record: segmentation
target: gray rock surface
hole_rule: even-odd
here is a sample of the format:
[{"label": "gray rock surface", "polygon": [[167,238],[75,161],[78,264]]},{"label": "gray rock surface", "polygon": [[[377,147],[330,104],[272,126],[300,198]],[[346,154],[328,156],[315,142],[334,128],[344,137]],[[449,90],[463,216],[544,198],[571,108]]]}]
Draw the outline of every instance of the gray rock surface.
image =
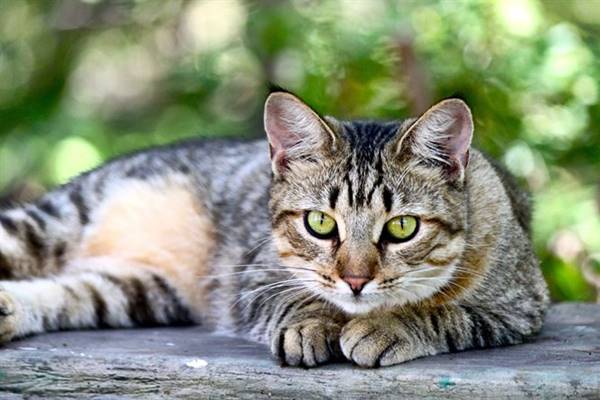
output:
[{"label": "gray rock surface", "polygon": [[315,399],[332,398],[350,399],[387,398],[600,398],[600,305],[582,304],[559,304],[550,309],[543,333],[527,344],[495,349],[470,351],[421,359],[393,367],[369,370],[346,364],[331,365],[311,370],[279,367],[270,357],[266,347],[238,339],[211,335],[199,327],[65,332],[47,334],[11,343],[0,349],[0,399],[45,398],[51,397],[112,399],[117,398],[160,398],[171,397],[205,399],[238,398],[260,399],[275,398]]}]

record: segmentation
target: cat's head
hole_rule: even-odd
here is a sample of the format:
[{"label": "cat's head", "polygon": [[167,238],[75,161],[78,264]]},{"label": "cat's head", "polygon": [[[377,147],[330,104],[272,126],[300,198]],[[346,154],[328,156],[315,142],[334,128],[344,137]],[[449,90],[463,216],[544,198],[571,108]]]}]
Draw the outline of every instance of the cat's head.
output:
[{"label": "cat's head", "polygon": [[270,95],[265,104],[265,126],[270,146],[273,174],[270,206],[274,238],[281,262],[313,293],[351,313],[363,313],[378,307],[406,304],[431,297],[442,290],[453,290],[452,279],[459,271],[459,261],[465,249],[467,212],[464,186],[473,126],[470,110],[462,100],[451,99],[440,102],[418,118],[397,122],[338,121],[329,117],[322,118],[294,95],[284,92],[275,92]]}]

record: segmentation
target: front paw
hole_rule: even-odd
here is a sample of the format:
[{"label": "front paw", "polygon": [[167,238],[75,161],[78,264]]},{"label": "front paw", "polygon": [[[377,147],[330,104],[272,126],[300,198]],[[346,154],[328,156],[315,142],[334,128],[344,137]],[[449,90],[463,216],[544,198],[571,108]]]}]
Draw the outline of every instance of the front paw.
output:
[{"label": "front paw", "polygon": [[16,312],[15,305],[13,300],[7,293],[0,290],[0,344],[9,341],[15,337],[16,333],[17,322],[16,319]]},{"label": "front paw", "polygon": [[343,328],[340,341],[342,352],[347,359],[363,367],[373,367],[394,365],[415,358],[415,350],[401,322],[395,316],[382,316],[378,317],[366,317],[353,319]]},{"label": "front paw", "polygon": [[279,359],[282,365],[312,367],[340,358],[341,354],[339,343],[341,325],[328,319],[310,318],[284,327],[274,334],[271,343],[271,348],[273,355]]}]

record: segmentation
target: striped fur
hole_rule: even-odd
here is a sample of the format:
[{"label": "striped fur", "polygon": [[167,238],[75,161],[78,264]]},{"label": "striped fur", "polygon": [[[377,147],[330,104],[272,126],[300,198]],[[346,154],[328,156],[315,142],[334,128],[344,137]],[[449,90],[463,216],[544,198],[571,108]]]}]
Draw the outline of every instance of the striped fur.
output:
[{"label": "striped fur", "polygon": [[[291,94],[277,93],[268,98],[265,118],[272,159],[266,141],[194,141],[150,150],[117,159],[49,193],[36,202],[0,211],[0,342],[51,330],[165,325],[199,323],[224,333],[236,334],[271,345],[272,354],[284,364],[310,367],[343,357],[363,366],[389,365],[432,354],[520,342],[540,328],[548,297],[529,239],[529,209],[526,198],[502,169],[492,164],[475,149],[465,153],[470,139],[463,130],[455,146],[445,130],[454,129],[456,112],[466,119],[462,103],[442,103],[420,119],[391,122],[338,121],[329,117],[323,119]],[[420,216],[420,231],[410,242],[394,244],[383,241],[382,227],[392,216],[405,214]],[[330,241],[310,236],[302,221],[306,210],[321,210],[336,218],[339,235]],[[347,272],[372,274],[359,297],[342,278]],[[276,130],[289,129],[291,136],[275,138]]]}]

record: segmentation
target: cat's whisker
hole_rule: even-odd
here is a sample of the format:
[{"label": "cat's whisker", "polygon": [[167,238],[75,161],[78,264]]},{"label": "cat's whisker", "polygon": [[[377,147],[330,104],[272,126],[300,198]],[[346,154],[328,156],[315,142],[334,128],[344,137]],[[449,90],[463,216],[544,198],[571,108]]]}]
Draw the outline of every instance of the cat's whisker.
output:
[{"label": "cat's whisker", "polygon": [[281,289],[293,287],[299,288],[304,285],[298,284],[293,285],[291,284],[287,284],[277,287],[273,287],[263,288],[263,287],[253,290],[252,293],[248,292],[243,294],[232,304],[231,303],[230,309],[233,309],[235,306],[244,301],[247,301],[246,307],[262,295],[267,292],[271,290]]},{"label": "cat's whisker", "polygon": [[[289,271],[284,269],[270,268],[265,268],[261,269],[256,269],[241,271],[219,274],[208,275],[204,275],[199,278],[200,280],[220,278],[226,277],[247,275],[264,273],[269,272],[279,272],[287,274],[290,276],[297,277],[296,273],[298,271]],[[326,275],[319,273],[315,271],[309,270],[310,271],[321,277],[326,276]],[[302,278],[298,277],[300,279],[309,279],[307,278]]]},{"label": "cat's whisker", "polygon": [[438,292],[445,295],[448,294],[453,297],[456,297],[457,293],[457,288],[452,286],[446,285],[440,288]]},{"label": "cat's whisker", "polygon": [[258,240],[256,245],[250,249],[245,252],[245,256],[251,254],[258,249],[268,243],[272,240],[272,236],[273,235],[269,234],[262,237],[262,238]]},{"label": "cat's whisker", "polygon": [[245,294],[252,293],[259,290],[264,289],[262,290],[267,289],[290,283],[298,283],[306,281],[312,281],[311,279],[294,278],[290,279],[279,281],[274,282],[263,285],[256,289],[253,289],[252,291],[244,293]]},{"label": "cat's whisker", "polygon": [[[283,303],[287,303],[307,293],[311,294],[310,290],[306,287],[305,283],[300,285],[291,287],[284,290],[279,291],[265,299],[256,307],[259,308],[265,303],[274,297],[283,295],[283,297],[277,300]],[[244,307],[244,311],[255,301],[264,293],[260,293],[260,294],[256,296]],[[285,295],[286,292],[293,292],[296,291],[299,293],[292,293]]]},{"label": "cat's whisker", "polygon": [[280,265],[272,263],[249,263],[245,264],[217,264],[212,267],[219,268],[238,268],[259,267],[284,267]]},{"label": "cat's whisker", "polygon": [[465,272],[473,275],[482,276],[486,276],[486,274],[484,273],[482,273],[473,269],[468,268],[460,266],[456,266],[453,268],[457,271]]},{"label": "cat's whisker", "polygon": [[466,291],[469,288],[463,287],[465,286],[459,284],[454,281],[451,280],[446,283],[448,284],[458,288]]},{"label": "cat's whisker", "polygon": [[486,275],[476,271],[468,268],[462,267],[457,265],[452,267],[442,266],[429,266],[417,269],[409,272],[402,276],[411,276],[415,274],[424,273],[434,271],[443,271],[447,270],[451,268],[456,272],[462,272],[481,277]]},{"label": "cat's whisker", "polygon": [[256,263],[257,264],[234,264],[226,265],[228,264],[215,265],[216,268],[243,268],[257,266],[270,267],[274,268],[279,267],[283,270],[287,269],[298,270],[303,270],[312,272],[316,272],[313,269],[304,267],[293,266],[281,264]]},{"label": "cat's whisker", "polygon": [[[447,287],[447,285],[450,285],[463,290],[468,290],[465,287],[451,280],[448,280],[440,278],[435,278],[431,277],[433,278],[427,278],[419,280],[422,281],[430,281],[437,283],[441,283],[441,288]],[[418,282],[410,281],[408,281],[404,284],[409,285],[413,284],[416,285],[436,289],[435,287]]]},{"label": "cat's whisker", "polygon": [[[393,291],[388,292],[390,293],[386,293],[386,295],[402,300],[403,303],[409,301],[417,300],[419,296],[407,289],[398,287]],[[404,296],[404,297],[398,292],[403,292],[408,294],[408,296]]]},{"label": "cat's whisker", "polygon": [[209,275],[204,275],[199,278],[202,279],[209,279],[225,277],[240,275],[261,273],[270,272],[283,272],[288,274],[292,274],[294,272],[287,271],[282,269],[266,268],[267,269],[248,270],[244,271],[240,271],[228,273]]},{"label": "cat's whisker", "polygon": [[294,284],[299,287],[305,287],[305,282],[315,282],[311,279],[307,279],[295,278],[293,279],[273,282],[259,287],[248,292],[242,293],[235,303],[232,304],[232,308],[240,302],[255,294],[255,296],[249,301],[251,302],[258,297],[264,292],[291,286]]},{"label": "cat's whisker", "polygon": [[[235,269],[233,273],[245,273],[253,271],[269,270],[272,271],[286,271],[286,269],[273,264],[219,264],[215,265],[211,265],[213,270],[226,269],[247,268],[242,271],[235,271]],[[217,274],[205,275],[199,272],[198,277],[211,277],[215,275],[221,275]],[[257,268],[261,266],[263,268]],[[228,272],[224,274],[229,274]]]},{"label": "cat's whisker", "polygon": [[[309,288],[304,285],[304,286],[298,289],[298,293],[292,293],[288,294],[283,297],[282,297],[281,301],[286,302],[296,301],[297,299],[303,295],[307,294],[311,296],[315,295],[314,294]],[[275,296],[270,296],[270,298],[274,297]],[[282,293],[278,293],[276,294],[280,294]]]},{"label": "cat's whisker", "polygon": [[289,293],[284,295],[281,300],[284,301],[290,301],[295,300],[299,298],[304,295],[312,293],[308,289],[305,285],[304,287],[298,288],[298,292],[296,293]]},{"label": "cat's whisker", "polygon": [[204,275],[199,275],[200,279],[205,279],[228,276],[233,275],[239,274],[239,275],[263,272],[283,272],[292,273],[296,271],[307,271],[315,273],[321,275],[321,274],[316,271],[309,268],[286,266],[281,266],[277,269],[276,265],[268,264],[239,264],[237,265],[215,265],[214,268],[229,268],[256,267],[262,266],[270,268],[255,268],[247,269],[243,271],[238,271],[220,274]]},{"label": "cat's whisker", "polygon": [[[281,296],[291,291],[300,291],[305,289],[305,287],[303,286],[292,286],[294,287],[289,287],[280,291],[279,291],[265,299],[257,306],[257,308],[261,306],[267,301],[272,298],[276,296],[281,295]],[[243,314],[254,302],[255,301],[260,297],[260,295],[255,297],[246,304],[242,311]]]},{"label": "cat's whisker", "polygon": [[297,279],[291,279],[287,280],[275,282],[264,285],[259,286],[259,287],[246,292],[240,294],[239,300],[243,300],[249,296],[257,292],[266,291],[282,287],[293,284],[300,284]]},{"label": "cat's whisker", "polygon": [[437,288],[434,286],[423,283],[417,282],[407,282],[406,281],[405,286],[418,286],[433,289],[435,290]]},{"label": "cat's whisker", "polygon": [[299,300],[302,296],[308,294],[308,296],[299,303],[298,303],[297,307],[299,307],[299,308],[303,306],[307,303],[321,296],[317,293],[312,292],[307,289],[306,290],[296,294],[292,294],[288,295],[288,297],[282,299],[282,301],[287,302],[295,302]]}]

